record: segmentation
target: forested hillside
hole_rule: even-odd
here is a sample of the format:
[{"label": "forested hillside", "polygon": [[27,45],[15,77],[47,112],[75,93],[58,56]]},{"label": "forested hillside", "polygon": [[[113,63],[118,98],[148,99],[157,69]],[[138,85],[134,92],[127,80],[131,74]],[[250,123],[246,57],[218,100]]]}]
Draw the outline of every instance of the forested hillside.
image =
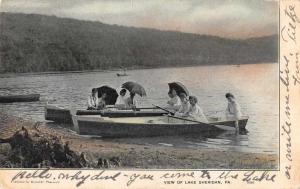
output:
[{"label": "forested hillside", "polygon": [[199,65],[232,64],[258,63],[265,62],[277,62],[277,35],[241,40],[234,40],[211,36],[184,33],[169,31],[162,31],[151,29],[146,29],[104,24],[99,22],[83,21],[52,16],[47,16],[30,14],[0,13],[0,72],[31,72],[54,71],[88,70],[97,69],[108,69],[124,67],[130,68]]}]

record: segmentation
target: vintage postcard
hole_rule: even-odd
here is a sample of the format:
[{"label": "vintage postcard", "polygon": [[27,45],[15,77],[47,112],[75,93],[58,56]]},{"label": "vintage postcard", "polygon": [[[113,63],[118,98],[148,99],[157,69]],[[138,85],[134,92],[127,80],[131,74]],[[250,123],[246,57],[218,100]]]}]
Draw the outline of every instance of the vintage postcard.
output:
[{"label": "vintage postcard", "polygon": [[18,189],[37,188],[180,188],[300,188],[299,140],[300,130],[300,0],[294,0],[90,0],[0,0],[0,189],[14,188]]}]

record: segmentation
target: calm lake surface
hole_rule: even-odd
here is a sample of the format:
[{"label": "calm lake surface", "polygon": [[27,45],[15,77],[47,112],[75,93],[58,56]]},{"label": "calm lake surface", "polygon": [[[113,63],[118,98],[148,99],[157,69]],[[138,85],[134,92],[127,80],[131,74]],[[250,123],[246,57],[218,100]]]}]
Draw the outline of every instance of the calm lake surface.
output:
[{"label": "calm lake surface", "polygon": [[206,138],[195,136],[142,138],[138,139],[114,139],[120,142],[141,144],[160,145],[189,148],[197,150],[205,148],[252,152],[258,152],[278,154],[279,126],[278,63],[270,64],[254,64],[237,66],[233,65],[219,66],[208,66],[177,68],[145,69],[126,71],[130,76],[122,77],[117,77],[115,72],[91,72],[77,73],[17,75],[19,74],[0,75],[0,95],[11,94],[16,94],[37,93],[41,94],[41,101],[37,102],[4,104],[0,104],[0,110],[12,115],[18,116],[29,119],[44,121],[44,107],[46,103],[58,105],[67,108],[76,108],[85,109],[87,98],[92,88],[104,85],[109,85],[119,89],[122,83],[129,81],[136,81],[145,87],[148,96],[144,98],[137,98],[138,102],[138,106],[148,107],[154,104],[164,105],[168,99],[167,93],[168,89],[167,83],[175,81],[180,81],[188,88],[191,94],[198,97],[199,105],[203,108],[204,112],[207,116],[223,116],[226,108],[227,102],[224,96],[226,92],[230,92],[234,94],[242,109],[243,114],[251,116],[246,127],[249,132],[243,135],[235,135],[234,132],[226,132],[216,136],[206,137]]}]

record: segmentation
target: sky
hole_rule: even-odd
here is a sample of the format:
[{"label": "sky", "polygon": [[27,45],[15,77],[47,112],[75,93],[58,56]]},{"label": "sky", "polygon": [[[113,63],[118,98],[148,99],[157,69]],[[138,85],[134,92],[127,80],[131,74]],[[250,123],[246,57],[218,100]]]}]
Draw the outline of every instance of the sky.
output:
[{"label": "sky", "polygon": [[191,33],[214,35],[230,38],[245,38],[262,36],[276,34],[278,29],[278,2],[275,0],[0,0],[0,12],[32,13],[50,15],[86,20],[98,21],[109,24],[114,24],[126,26],[153,28],[161,30],[172,30]]}]

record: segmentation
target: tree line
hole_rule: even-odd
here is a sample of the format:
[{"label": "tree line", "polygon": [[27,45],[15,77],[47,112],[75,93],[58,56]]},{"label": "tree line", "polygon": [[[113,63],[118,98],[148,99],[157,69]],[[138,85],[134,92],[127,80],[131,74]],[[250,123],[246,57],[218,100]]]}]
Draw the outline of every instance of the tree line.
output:
[{"label": "tree line", "polygon": [[239,64],[270,62],[277,62],[278,44],[277,35],[267,36],[258,38],[244,39],[229,39],[213,36],[150,29],[127,27],[115,25],[110,25],[99,22],[83,21],[72,19],[32,14],[0,13],[0,72],[29,72],[62,71],[126,68],[181,66],[198,65]]}]

